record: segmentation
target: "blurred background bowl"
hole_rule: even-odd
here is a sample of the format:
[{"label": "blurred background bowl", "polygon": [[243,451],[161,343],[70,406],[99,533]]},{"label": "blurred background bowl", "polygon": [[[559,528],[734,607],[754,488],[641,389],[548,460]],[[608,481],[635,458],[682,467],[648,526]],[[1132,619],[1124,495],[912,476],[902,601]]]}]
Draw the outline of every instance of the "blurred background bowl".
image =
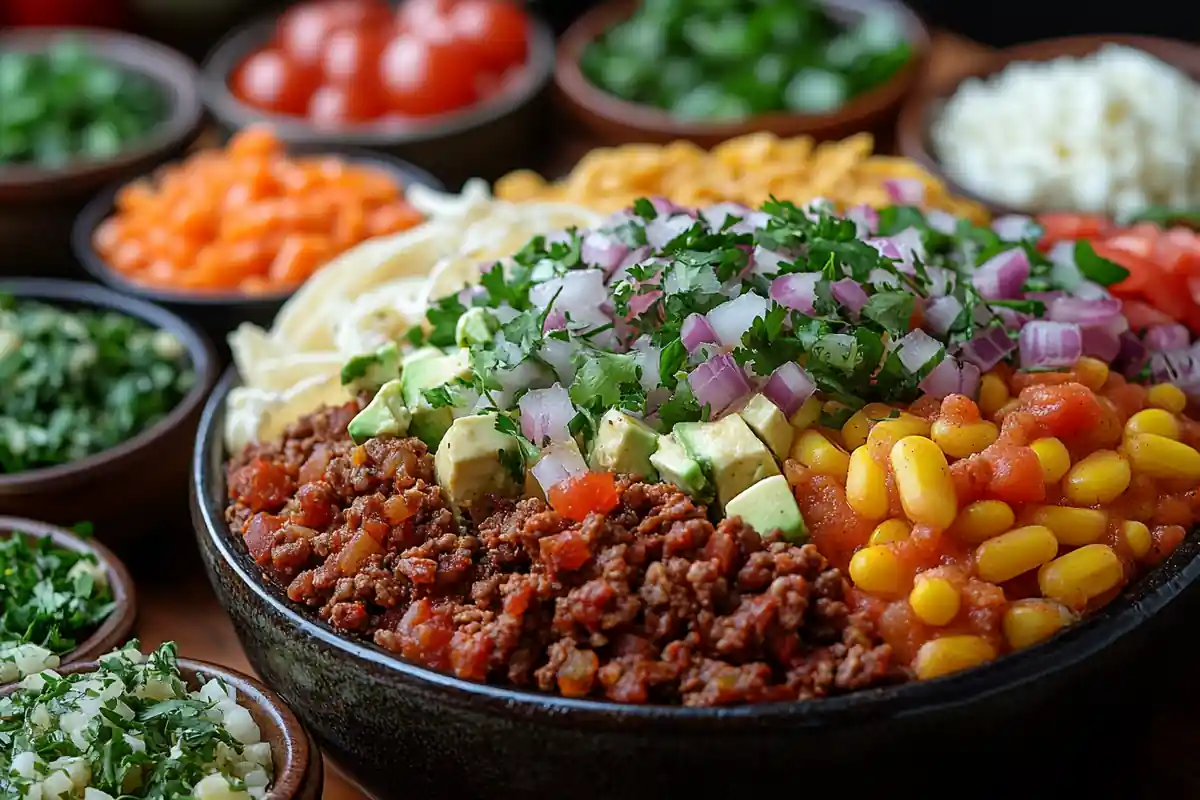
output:
[{"label": "blurred background bowl", "polygon": [[197,70],[185,56],[154,42],[128,34],[85,28],[18,28],[0,32],[0,52],[41,52],[65,36],[81,42],[95,57],[152,81],[163,93],[167,108],[165,119],[141,141],[109,159],[72,162],[57,170],[28,165],[0,165],[0,268],[0,275],[77,276],[79,272],[71,257],[70,232],[76,214],[97,190],[114,181],[122,182],[182,153],[198,137],[203,119],[203,107],[197,87]]}]

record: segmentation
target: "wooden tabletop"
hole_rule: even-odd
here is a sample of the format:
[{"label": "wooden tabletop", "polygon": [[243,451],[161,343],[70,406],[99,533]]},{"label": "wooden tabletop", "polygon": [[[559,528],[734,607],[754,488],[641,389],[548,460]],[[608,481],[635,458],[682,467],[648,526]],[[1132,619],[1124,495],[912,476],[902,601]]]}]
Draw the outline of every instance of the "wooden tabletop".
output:
[{"label": "wooden tabletop", "polygon": [[[183,656],[209,661],[247,672],[251,670],[229,620],[208,585],[193,546],[184,543],[184,552],[170,555],[171,560],[188,565],[182,577],[177,571],[163,569],[161,554],[145,567],[130,563],[137,579],[139,615],[137,633],[145,647],[153,647],[166,640],[176,641]],[[1112,757],[1084,767],[1091,770],[1114,770],[1114,777],[1136,773],[1154,780],[1154,789],[1142,781],[1135,796],[1200,796],[1200,760],[1193,756],[1200,741],[1200,692],[1185,684],[1175,687],[1148,684],[1141,687],[1156,707],[1149,722],[1135,731],[1114,732]],[[939,34],[934,36],[934,52],[929,66],[930,78],[987,52],[982,47],[951,35]],[[333,768],[327,770],[324,800],[363,800],[368,797]],[[574,140],[555,156],[554,162],[576,159],[588,145]],[[183,529],[163,533],[189,541],[191,533]],[[1164,659],[1172,655],[1153,654]]]}]

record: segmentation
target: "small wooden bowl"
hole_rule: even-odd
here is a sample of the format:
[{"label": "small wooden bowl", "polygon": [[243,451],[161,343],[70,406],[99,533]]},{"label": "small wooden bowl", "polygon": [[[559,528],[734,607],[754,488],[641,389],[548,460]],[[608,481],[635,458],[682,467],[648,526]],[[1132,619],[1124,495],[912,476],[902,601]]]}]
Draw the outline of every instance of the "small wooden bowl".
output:
[{"label": "small wooden bowl", "polygon": [[996,215],[1034,213],[1033,210],[1013,207],[982,196],[968,189],[947,174],[936,156],[930,136],[931,127],[937,115],[963,82],[970,78],[989,78],[1016,62],[1043,62],[1062,57],[1080,58],[1092,54],[1107,44],[1117,44],[1140,50],[1180,70],[1200,82],[1200,47],[1185,42],[1148,36],[1110,35],[1094,36],[1090,35],[1051,39],[990,52],[966,63],[958,70],[946,73],[937,81],[913,93],[903,105],[897,122],[896,143],[899,154],[919,163],[932,174],[943,180],[952,193],[980,201]]},{"label": "small wooden bowl", "polygon": [[135,588],[133,580],[122,561],[99,541],[83,538],[65,529],[42,522],[14,517],[0,516],[0,537],[6,537],[16,533],[39,539],[48,538],[57,546],[73,552],[93,554],[106,570],[115,605],[112,611],[100,626],[71,652],[61,657],[61,665],[93,660],[127,641],[133,628],[136,616]]},{"label": "small wooden bowl", "polygon": [[[260,728],[263,740],[270,743],[274,768],[274,778],[266,800],[318,800],[323,784],[323,764],[320,752],[313,744],[303,726],[278,696],[258,681],[241,673],[208,662],[179,658],[178,663],[182,677],[193,691],[203,685],[199,677],[220,679],[236,690],[238,703],[246,708]],[[56,671],[64,675],[94,671],[100,666],[97,660],[89,660]],[[0,690],[0,697],[10,694],[19,688],[15,683]]]},{"label": "small wooden bowl", "polygon": [[820,140],[843,138],[861,130],[876,130],[888,123],[918,79],[929,50],[929,35],[923,23],[910,9],[895,0],[823,0],[824,7],[833,18],[848,25],[884,8],[895,15],[914,54],[887,82],[854,98],[832,113],[812,116],[777,111],[730,122],[680,121],[665,110],[620,99],[595,86],[583,73],[579,65],[587,47],[605,32],[631,16],[638,4],[632,0],[616,0],[597,6],[582,16],[566,31],[559,45],[554,81],[565,107],[593,136],[607,146],[632,142],[666,143],[685,139],[707,149],[731,138],[763,130],[784,137],[808,135]]},{"label": "small wooden bowl", "polygon": [[0,32],[0,51],[40,52],[62,38],[75,38],[98,58],[152,81],[163,92],[167,106],[166,118],[140,142],[109,159],[72,161],[58,170],[26,165],[0,165],[0,251],[8,256],[0,261],[0,276],[18,275],[46,277],[76,275],[69,248],[70,229],[75,215],[93,193],[112,181],[127,180],[184,151],[199,135],[203,114],[194,64],[180,54],[154,42],[128,34],[84,28],[22,28]]}]

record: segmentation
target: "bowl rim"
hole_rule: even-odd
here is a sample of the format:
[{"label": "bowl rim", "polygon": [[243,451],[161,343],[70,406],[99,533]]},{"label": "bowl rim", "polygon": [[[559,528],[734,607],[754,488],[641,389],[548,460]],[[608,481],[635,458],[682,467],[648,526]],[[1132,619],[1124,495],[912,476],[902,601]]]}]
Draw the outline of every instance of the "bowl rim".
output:
[{"label": "bowl rim", "polygon": [[1200,530],[1191,532],[1169,559],[1148,572],[1105,607],[1039,645],[1005,655],[983,666],[933,679],[859,690],[812,701],[794,701],[711,708],[664,705],[627,705],[604,700],[566,698],[553,694],[469,681],[421,667],[371,643],[344,636],[306,614],[279,589],[268,584],[245,551],[236,551],[218,497],[225,498],[223,471],[225,452],[222,430],[225,401],[231,389],[241,384],[235,366],[227,368],[208,399],[197,433],[190,484],[193,525],[203,551],[212,546],[214,553],[259,602],[297,631],[354,662],[357,668],[396,676],[445,695],[446,699],[492,709],[538,711],[560,718],[575,727],[598,727],[617,719],[669,730],[695,731],[719,726],[752,732],[765,722],[779,721],[798,726],[815,727],[856,722],[877,723],[883,718],[926,714],[970,705],[1049,675],[1073,669],[1121,639],[1168,606],[1200,577]]},{"label": "bowl rim", "polygon": [[0,166],[0,190],[20,188],[42,188],[51,184],[93,176],[130,166],[151,158],[186,138],[199,127],[204,115],[204,107],[198,86],[199,74],[193,62],[175,50],[152,40],[125,32],[83,26],[38,26],[0,31],[0,50],[16,45],[15,50],[41,52],[53,41],[65,38],[75,38],[84,43],[96,58],[151,81],[166,96],[169,106],[166,117],[130,147],[120,150],[110,158],[73,160],[61,167],[49,169],[26,165]]},{"label": "bowl rim", "polygon": [[[199,677],[218,678],[233,687],[238,694],[238,704],[250,710],[261,730],[264,720],[279,732],[281,748],[285,757],[283,766],[275,765],[271,790],[266,796],[267,800],[289,800],[298,796],[314,763],[319,764],[319,753],[298,718],[277,694],[255,678],[233,669],[207,661],[178,657],[177,664],[190,690],[194,691],[200,688]],[[99,667],[101,659],[76,662],[55,671],[62,675],[91,672]],[[12,683],[0,688],[0,697],[8,696],[19,688],[19,683]],[[268,736],[262,736],[262,741],[268,741]],[[277,755],[272,747],[273,759]],[[275,781],[282,774],[282,780]]]},{"label": "bowl rim", "polygon": [[[966,61],[958,68],[940,75],[938,79],[919,87],[906,98],[896,119],[895,138],[897,154],[916,162],[931,174],[939,178],[951,192],[982,204],[995,215],[1047,213],[1009,205],[986,197],[966,187],[949,174],[937,156],[930,135],[933,121],[941,106],[955,94],[963,83],[972,78],[988,79],[998,74],[1009,65],[1018,62],[1044,62],[1063,57],[1077,58],[1109,44],[1124,46],[1144,52],[1200,82],[1200,45],[1166,37],[1135,34],[1087,34],[1043,39],[998,49],[988,49]],[[1192,65],[1180,64],[1165,53],[1189,54]]]},{"label": "bowl rim", "polygon": [[[112,183],[90,199],[75,217],[71,227],[70,244],[77,260],[91,276],[109,288],[160,304],[182,307],[222,307],[234,304],[268,307],[284,302],[302,287],[303,283],[276,292],[251,294],[236,291],[204,292],[185,292],[143,285],[129,279],[117,272],[93,247],[92,238],[97,228],[114,213],[116,196],[126,186],[149,177],[145,175]],[[430,172],[399,157],[354,146],[334,143],[285,142],[285,148],[290,154],[304,156],[338,156],[351,163],[373,166],[399,178],[405,191],[412,185],[420,185],[438,192],[445,192],[445,184]],[[190,156],[186,156],[166,163],[160,169],[179,165]]]},{"label": "bowl rim", "polygon": [[227,33],[206,55],[199,70],[198,89],[205,104],[221,123],[239,128],[255,121],[270,123],[282,139],[292,142],[338,142],[365,147],[391,147],[438,140],[485,126],[532,102],[552,80],[555,69],[555,42],[553,29],[527,6],[524,10],[529,24],[529,49],[524,73],[516,84],[494,97],[466,108],[424,118],[420,123],[406,126],[363,124],[338,129],[322,130],[306,124],[302,118],[260,110],[239,101],[227,87],[233,71],[250,53],[269,41],[281,13],[268,13],[246,22]]},{"label": "bowl rim", "polygon": [[871,9],[887,8],[901,22],[906,41],[913,50],[912,56],[884,82],[865,92],[856,95],[833,111],[823,114],[802,114],[774,111],[725,122],[690,121],[677,119],[664,109],[621,99],[596,86],[583,74],[580,64],[584,51],[601,34],[630,16],[638,4],[629,0],[608,0],[586,11],[570,26],[561,38],[556,61],[555,84],[571,104],[609,122],[651,133],[685,139],[692,137],[726,139],[761,130],[779,131],[781,135],[800,135],[833,125],[853,125],[904,99],[921,74],[931,46],[930,34],[920,15],[899,0],[822,0],[822,5],[834,6],[845,12],[867,14]]},{"label": "bowl rim", "polygon": [[140,298],[123,295],[107,287],[80,281],[34,278],[0,279],[0,294],[11,294],[20,299],[40,301],[58,307],[78,306],[119,312],[176,335],[186,349],[195,375],[195,383],[170,412],[156,423],[123,442],[77,461],[0,476],[0,497],[27,494],[51,487],[57,490],[64,490],[156,443],[200,409],[218,375],[217,356],[212,344],[199,329],[172,312]]},{"label": "bowl rim", "polygon": [[37,539],[49,539],[55,546],[79,553],[90,553],[105,567],[113,596],[114,608],[95,631],[78,643],[74,649],[61,657],[60,664],[64,666],[93,659],[129,639],[136,617],[136,586],[126,566],[109,548],[93,537],[84,537],[65,528],[40,521],[12,516],[0,515],[0,536],[20,534]]}]

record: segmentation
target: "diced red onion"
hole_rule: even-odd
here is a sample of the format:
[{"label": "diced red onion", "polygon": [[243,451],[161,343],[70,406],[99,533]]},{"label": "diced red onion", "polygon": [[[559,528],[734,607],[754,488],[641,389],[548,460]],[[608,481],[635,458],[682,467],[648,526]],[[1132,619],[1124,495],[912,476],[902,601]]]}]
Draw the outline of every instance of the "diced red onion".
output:
[{"label": "diced red onion", "polygon": [[1132,378],[1139,374],[1149,358],[1149,354],[1146,347],[1138,337],[1130,331],[1126,331],[1119,336],[1120,348],[1118,355],[1114,360],[1113,366],[1128,378]]},{"label": "diced red onion", "polygon": [[533,476],[544,492],[548,492],[555,486],[567,479],[588,472],[587,466],[574,443],[561,442],[553,444],[543,450],[542,455],[530,470]]},{"label": "diced red onion", "polygon": [[1040,301],[1048,307],[1052,302],[1058,298],[1066,296],[1066,292],[1059,290],[1041,292],[1030,292],[1025,294],[1025,299],[1028,300]]},{"label": "diced red onion", "polygon": [[549,441],[564,441],[570,437],[568,426],[576,411],[570,399],[569,392],[558,383],[549,388],[532,390],[523,395],[518,403],[520,414],[522,434],[536,445],[543,446]]},{"label": "diced red onion", "polygon": [[648,336],[642,336],[632,344],[631,351],[637,354],[637,360],[641,370],[639,383],[643,391],[650,392],[657,388],[661,385],[660,357],[661,353],[661,348],[654,346]]},{"label": "diced red onion", "polygon": [[960,359],[974,364],[985,372],[993,368],[1017,348],[1017,344],[1010,338],[1004,327],[996,325],[990,325],[979,332],[970,340],[962,345],[958,354]]},{"label": "diced red onion", "polygon": [[660,196],[656,196],[648,198],[658,215],[663,215],[684,214],[695,217],[692,210],[677,204],[667,198]]},{"label": "diced red onion", "polygon": [[755,245],[749,260],[748,271],[752,274],[761,275],[765,277],[771,277],[778,273],[782,262],[787,262],[791,260],[777,252],[765,249],[760,245]]},{"label": "diced red onion", "polygon": [[529,293],[530,302],[537,308],[544,309],[553,301],[556,308],[570,315],[570,328],[581,330],[607,324],[612,320],[600,307],[607,297],[604,272],[598,269],[572,270],[565,275],[532,286]]},{"label": "diced red onion", "polygon": [[1079,324],[1044,320],[1036,320],[1025,325],[1020,332],[1019,343],[1021,366],[1027,368],[1065,368],[1073,366],[1083,354],[1082,333]]},{"label": "diced red onion", "polygon": [[903,256],[895,242],[886,237],[865,239],[865,243],[871,246],[877,250],[881,256],[897,260],[901,260]]},{"label": "diced red onion", "polygon": [[648,292],[639,293],[630,297],[628,302],[629,312],[625,319],[631,320],[640,316],[648,310],[664,293],[659,290],[653,290]]},{"label": "diced red onion", "polygon": [[912,275],[915,271],[914,261],[919,260],[923,263],[927,260],[924,244],[919,230],[914,227],[909,227],[889,237],[900,254],[900,261],[897,268]]},{"label": "diced red onion", "polygon": [[866,305],[869,299],[868,295],[860,284],[851,278],[843,278],[831,284],[831,293],[836,300],[847,308],[852,315],[857,316],[862,307]]},{"label": "diced red onion", "polygon": [[581,243],[580,258],[585,263],[610,273],[617,268],[629,253],[629,248],[614,236],[595,231],[586,235]]},{"label": "diced red onion", "polygon": [[930,361],[944,351],[943,345],[938,341],[920,329],[915,329],[894,343],[894,348],[901,363],[910,373],[916,373]]},{"label": "diced red onion", "polygon": [[1022,286],[1029,276],[1031,267],[1027,254],[1023,248],[1018,247],[997,254],[978,267],[972,277],[973,284],[982,297],[989,300],[1016,299],[1020,297]]},{"label": "diced red onion", "polygon": [[788,308],[800,311],[808,316],[814,313],[815,288],[821,277],[820,273],[791,273],[776,278],[772,281],[769,291],[770,299],[779,304]]},{"label": "diced red onion", "polygon": [[696,222],[691,216],[681,215],[660,216],[646,224],[645,231],[649,247],[655,252],[660,251],[676,238],[690,229]]},{"label": "diced red onion", "polygon": [[628,277],[628,272],[630,268],[644,261],[650,257],[651,249],[647,246],[642,246],[628,252],[614,270],[612,270],[609,276],[609,283],[614,283]]},{"label": "diced red onion", "polygon": [[1120,351],[1120,332],[1110,325],[1081,325],[1082,345],[1083,354],[1097,358],[1107,362],[1116,358]]},{"label": "diced red onion", "polygon": [[753,292],[747,292],[710,310],[706,317],[720,344],[726,347],[732,347],[740,344],[743,336],[751,327],[755,319],[766,316],[769,306],[768,300]]},{"label": "diced red onion", "polygon": [[1150,355],[1150,366],[1152,379],[1158,383],[1172,383],[1192,395],[1200,386],[1200,361],[1190,349],[1183,349],[1169,352],[1155,352]]},{"label": "diced red onion", "polygon": [[890,288],[895,289],[900,287],[902,282],[899,276],[888,270],[881,268],[875,268],[869,273],[868,280],[870,284],[878,289],[885,288]]},{"label": "diced red onion", "polygon": [[992,221],[991,228],[1002,240],[1009,242],[1018,242],[1035,237],[1036,231],[1036,224],[1030,216],[1012,214],[1000,217]]},{"label": "diced red onion", "polygon": [[572,357],[579,348],[578,341],[566,341],[550,337],[542,339],[539,345],[538,357],[552,369],[562,383],[568,385],[575,379],[575,369],[572,363]]},{"label": "diced red onion", "polygon": [[469,308],[475,298],[486,294],[486,288],[479,284],[472,284],[465,287],[457,293],[457,297],[460,303]]},{"label": "diced red onion", "polygon": [[947,356],[919,383],[919,388],[926,394],[938,399],[957,393],[960,383],[960,370],[956,361],[951,356]]},{"label": "diced red onion", "polygon": [[914,178],[901,178],[884,180],[882,185],[893,203],[905,205],[917,205],[923,202],[925,195],[925,186],[923,182]]},{"label": "diced red onion", "polygon": [[969,362],[964,362],[960,364],[960,384],[958,393],[975,400],[977,395],[981,380],[982,374],[981,370],[974,364]]},{"label": "diced red onion", "polygon": [[1120,315],[1121,302],[1113,298],[1087,300],[1076,297],[1061,296],[1048,303],[1047,318],[1053,321],[1075,323],[1085,326],[1092,325],[1104,325]]},{"label": "diced red onion", "polygon": [[1085,280],[1079,283],[1071,293],[1073,296],[1086,300],[1103,300],[1112,299],[1112,295],[1102,286],[1091,281]]},{"label": "diced red onion", "polygon": [[961,302],[952,296],[945,296],[935,298],[929,302],[924,309],[924,319],[931,330],[940,335],[945,335],[963,310]]},{"label": "diced red onion", "polygon": [[1053,245],[1046,255],[1052,263],[1050,277],[1053,282],[1068,291],[1074,291],[1084,280],[1075,262],[1074,255],[1075,242],[1071,241],[1060,241]]},{"label": "diced red onion", "polygon": [[654,415],[657,410],[672,397],[673,391],[665,387],[659,387],[647,393],[646,402],[646,407],[647,417]]},{"label": "diced red onion", "polygon": [[543,329],[544,333],[565,329],[567,321],[565,315],[561,310],[553,309],[546,317],[544,322]]},{"label": "diced red onion", "polygon": [[943,234],[952,235],[956,233],[958,224],[958,218],[948,212],[938,209],[931,209],[925,212],[925,217],[927,222],[932,229]]},{"label": "diced red onion", "polygon": [[700,211],[700,216],[711,230],[720,232],[729,217],[735,217],[738,221],[731,226],[730,231],[741,222],[745,222],[747,217],[751,213],[751,209],[744,205],[731,202],[723,202],[708,206]]},{"label": "diced red onion", "polygon": [[1014,330],[1019,331],[1022,326],[1034,318],[1032,315],[1023,313],[1011,308],[1000,306],[991,308],[996,317],[1000,319],[1005,329],[1012,331]]},{"label": "diced red onion", "polygon": [[715,332],[704,315],[692,313],[684,321],[681,328],[681,339],[686,349],[690,353],[696,350],[703,343],[717,343],[717,338]]},{"label": "diced red onion", "polygon": [[845,218],[855,223],[858,238],[864,239],[875,234],[878,228],[879,218],[877,210],[867,204],[860,204],[847,209]]},{"label": "diced red onion", "polygon": [[938,297],[950,294],[954,288],[954,284],[955,274],[952,270],[941,267],[933,266],[927,266],[926,271],[929,281],[928,290],[930,295],[934,297]]},{"label": "diced red onion", "polygon": [[751,388],[742,370],[728,353],[720,353],[694,369],[688,376],[688,382],[700,406],[709,406],[713,415],[719,413],[750,392]]},{"label": "diced red onion", "polygon": [[793,362],[786,362],[776,369],[768,379],[763,389],[763,394],[777,406],[789,419],[816,390],[815,383],[805,370]]},{"label": "diced red onion", "polygon": [[1190,343],[1190,335],[1188,330],[1184,325],[1174,323],[1165,325],[1156,325],[1147,329],[1144,341],[1149,350],[1162,352],[1187,348]]}]

